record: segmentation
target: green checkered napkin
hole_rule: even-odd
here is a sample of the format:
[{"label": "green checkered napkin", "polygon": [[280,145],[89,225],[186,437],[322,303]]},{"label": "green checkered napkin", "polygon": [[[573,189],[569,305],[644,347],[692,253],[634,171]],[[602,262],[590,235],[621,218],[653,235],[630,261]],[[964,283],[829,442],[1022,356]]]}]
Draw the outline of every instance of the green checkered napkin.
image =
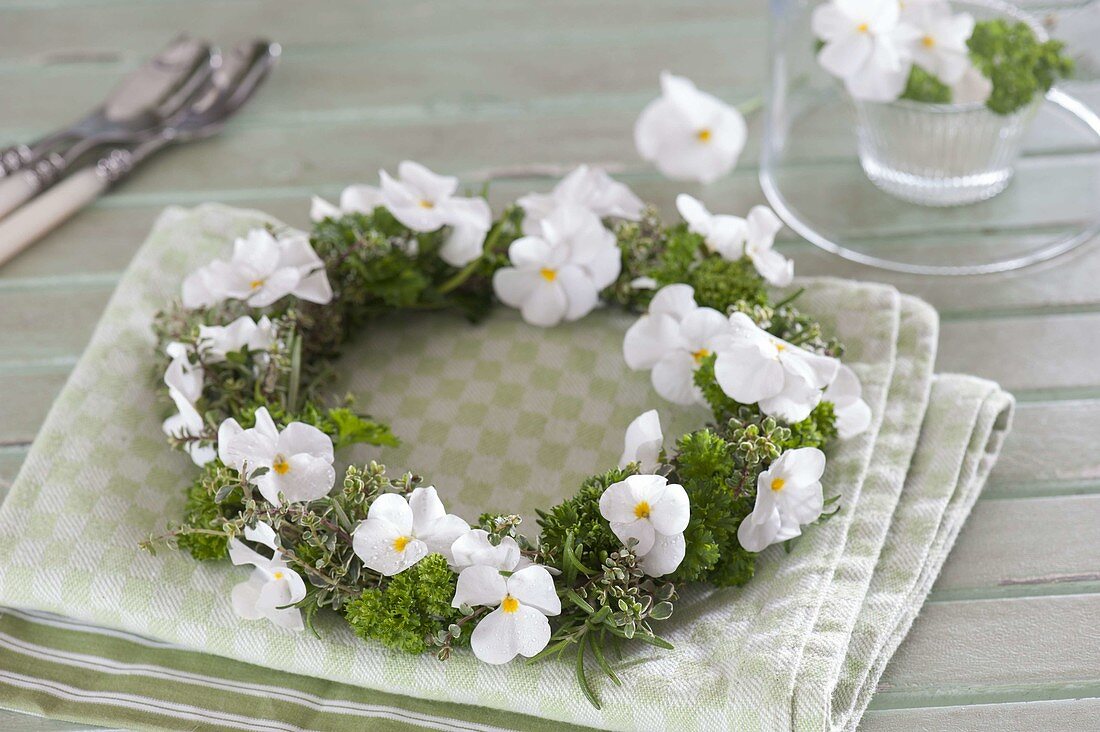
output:
[{"label": "green checkered napkin", "polygon": [[[907,631],[994,461],[1011,412],[1012,399],[989,382],[967,377],[932,377],[938,319],[929,307],[886,286],[833,280],[809,280],[801,304],[849,346],[845,360],[859,375],[876,422],[866,434],[830,448],[825,494],[841,494],[841,513],[807,531],[790,554],[774,546],[762,554],[754,581],[739,589],[688,588],[662,631],[676,650],[630,649],[623,662],[624,687],[601,683],[602,711],[589,706],[576,687],[571,665],[553,661],[490,667],[461,652],[444,664],[357,641],[339,618],[320,622],[321,638],[235,617],[228,593],[248,572],[227,562],[199,564],[180,552],[142,553],[136,543],[180,516],[183,488],[196,473],[186,456],[169,451],[160,432],[151,317],[176,292],[185,273],[227,251],[231,238],[268,219],[259,214],[210,205],[167,211],[125,275],[84,355],[52,410],[0,515],[0,603],[17,609],[0,615],[0,704],[85,721],[163,728],[334,729],[415,725],[442,729],[561,728],[561,723],[620,729],[826,730],[854,727],[886,662]],[[345,388],[406,440],[401,448],[355,454],[419,472],[438,487],[448,509],[472,519],[486,509],[527,515],[572,493],[582,478],[616,463],[625,426],[639,413],[656,405],[670,437],[704,423],[705,411],[667,406],[652,391],[646,374],[626,371],[620,341],[630,318],[608,311],[550,331],[529,327],[506,311],[475,327],[438,314],[380,323],[344,354]]]}]

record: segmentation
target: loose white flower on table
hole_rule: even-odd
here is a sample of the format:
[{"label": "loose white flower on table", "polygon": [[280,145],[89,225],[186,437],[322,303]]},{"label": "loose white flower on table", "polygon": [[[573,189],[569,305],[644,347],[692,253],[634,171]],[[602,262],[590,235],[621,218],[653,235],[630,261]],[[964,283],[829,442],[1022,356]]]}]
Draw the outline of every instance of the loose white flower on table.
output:
[{"label": "loose white flower on table", "polygon": [[539,234],[539,223],[561,205],[577,205],[588,209],[601,219],[610,217],[631,220],[640,220],[645,204],[626,185],[614,180],[603,169],[581,165],[564,177],[549,194],[532,193],[518,199],[517,204],[524,209],[523,231],[529,234]]},{"label": "loose white flower on table", "polygon": [[712,95],[699,90],[689,79],[664,72],[660,76],[662,95],[647,105],[635,123],[634,134],[636,148],[642,158],[653,163],[662,174],[670,178],[708,183],[718,179],[733,169],[744,146],[746,138],[746,123],[740,112]]},{"label": "loose white flower on table", "polygon": [[601,515],[608,521],[614,534],[626,545],[632,539],[635,543],[632,550],[640,557],[642,570],[654,578],[673,572],[684,558],[686,546],[683,534],[690,520],[690,506],[687,494],[681,485],[668,483],[667,479],[658,475],[633,475],[608,487],[601,496],[599,501]]},{"label": "loose white flower on table", "polygon": [[488,532],[482,529],[472,529],[459,536],[451,546],[452,566],[458,570],[475,565],[492,567],[504,571],[510,571],[530,565],[530,561],[523,557],[518,543],[511,537],[502,537],[499,544],[495,545],[490,541]]},{"label": "loose white flower on table", "polygon": [[241,316],[226,326],[217,326],[199,325],[198,346],[206,363],[216,363],[225,361],[228,353],[237,353],[246,347],[250,351],[265,351],[271,348],[275,340],[274,325],[266,315],[257,321],[247,316]]},{"label": "loose white flower on table", "polygon": [[686,194],[680,194],[676,200],[677,209],[689,226],[689,230],[702,236],[709,250],[730,261],[736,261],[747,255],[758,272],[770,284],[781,287],[789,285],[793,278],[793,262],[784,257],[773,249],[775,238],[783,224],[770,208],[763,206],[754,206],[746,218],[729,215],[714,215],[698,200]]},{"label": "loose white flower on table", "polygon": [[823,493],[820,481],[826,464],[825,454],[816,448],[801,448],[786,451],[758,476],[756,501],[753,512],[744,518],[738,529],[738,541],[747,551],[758,552],[773,544],[785,541],[801,534],[801,526],[816,521],[823,511]]},{"label": "loose white flower on table", "polygon": [[694,383],[694,372],[723,342],[730,328],[726,317],[712,308],[700,307],[695,303],[693,287],[683,284],[673,284],[663,288],[654,295],[646,315],[641,316],[628,330],[624,338],[623,351],[626,364],[634,370],[652,369],[651,380],[658,395],[674,403],[684,405],[703,402],[702,393]]},{"label": "loose white flower on table", "polygon": [[545,219],[540,222],[540,233],[515,240],[509,247],[509,258],[512,266],[500,268],[493,276],[493,287],[497,296],[505,305],[520,309],[523,320],[533,325],[549,327],[584,317],[596,307],[600,291],[615,281],[621,271],[621,255],[614,234],[604,227],[598,217],[586,208],[566,204],[558,207]]},{"label": "loose white flower on table", "polygon": [[368,512],[368,517],[357,526],[353,535],[353,549],[367,567],[386,576],[395,575],[414,565],[430,553],[441,553],[449,563],[453,563],[452,546],[460,536],[469,531],[469,525],[460,517],[447,513],[434,487],[418,487],[406,498],[396,494],[384,494],[375,499]]},{"label": "loose white flower on table", "polygon": [[235,565],[250,564],[255,567],[249,579],[235,586],[232,592],[232,602],[235,612],[242,618],[251,620],[266,618],[275,624],[288,629],[301,631],[304,627],[300,610],[288,606],[300,602],[306,595],[306,587],[300,575],[289,568],[282,557],[275,533],[267,524],[260,522],[254,527],[245,528],[244,538],[266,545],[273,550],[273,557],[266,558],[237,539],[231,539],[229,543],[229,556]]},{"label": "loose white flower on table", "polygon": [[719,385],[728,396],[743,404],[758,404],[764,413],[792,423],[805,419],[821,399],[821,391],[833,381],[839,367],[839,360],[810,352],[773,336],[760,328],[745,313],[734,313],[730,318],[730,337],[721,347],[715,362],[715,376]]},{"label": "loose white flower on table", "polygon": [[974,17],[967,13],[952,14],[949,9],[938,3],[919,3],[914,6],[908,7],[904,15],[905,21],[913,26],[916,32],[910,51],[914,62],[949,87],[958,83],[966,72],[973,67],[969,55],[968,41],[973,32],[975,21]]},{"label": "loose white flower on table", "polygon": [[228,299],[244,300],[251,307],[266,307],[288,295],[319,304],[328,303],[332,298],[332,292],[323,263],[312,248],[306,235],[300,232],[292,232],[276,237],[264,229],[253,229],[244,237],[236,239],[231,260],[217,260],[195,271],[183,283],[182,298],[184,306],[190,309],[212,306]]},{"label": "loose white flower on table", "polygon": [[823,393],[822,400],[834,403],[835,425],[840,439],[848,439],[862,433],[870,426],[872,415],[869,405],[861,397],[861,384],[858,377],[850,367],[841,364],[835,378]]},{"label": "loose white flower on table", "polygon": [[656,410],[649,410],[633,420],[626,430],[624,442],[624,451],[620,459],[619,468],[625,467],[630,463],[638,463],[641,471],[645,473],[653,473],[659,465],[659,456],[663,446],[663,433],[661,428],[659,416]]},{"label": "loose white flower on table", "polygon": [[289,423],[282,431],[278,430],[265,406],[255,412],[255,427],[244,430],[234,418],[228,418],[220,425],[218,433],[218,455],[225,465],[243,473],[252,474],[260,467],[267,471],[251,480],[267,501],[276,506],[280,506],[283,498],[290,503],[316,500],[328,494],[335,482],[333,444],[329,436],[313,426],[298,422]]},{"label": "loose white flower on table", "polygon": [[334,205],[317,196],[312,196],[310,215],[311,220],[316,222],[329,218],[337,219],[350,213],[370,214],[377,207],[383,205],[383,198],[381,189],[373,186],[357,184],[349,186],[342,191],[338,205]]},{"label": "loose white flower on table", "polygon": [[471,646],[477,659],[490,664],[505,664],[518,655],[533,657],[545,648],[552,636],[547,616],[560,615],[561,605],[551,576],[544,566],[532,565],[505,577],[495,567],[477,565],[463,569],[458,578],[452,606],[458,608],[464,605],[496,608],[479,621],[471,636]]},{"label": "loose white flower on table", "polygon": [[904,89],[912,65],[911,44],[918,37],[914,28],[901,20],[898,0],[834,0],[814,8],[811,20],[813,33],[825,43],[816,58],[826,71],[843,80],[848,91],[855,99],[884,102],[896,100]]},{"label": "loose white flower on table", "polygon": [[384,170],[380,172],[382,203],[396,219],[413,231],[422,232],[433,232],[445,226],[451,227],[451,233],[440,249],[440,257],[451,266],[462,267],[481,256],[486,235],[491,228],[492,214],[488,203],[482,198],[466,198],[454,196],[458,186],[458,179],[451,176],[439,176],[419,163],[404,161],[398,165],[398,178],[393,178]]}]

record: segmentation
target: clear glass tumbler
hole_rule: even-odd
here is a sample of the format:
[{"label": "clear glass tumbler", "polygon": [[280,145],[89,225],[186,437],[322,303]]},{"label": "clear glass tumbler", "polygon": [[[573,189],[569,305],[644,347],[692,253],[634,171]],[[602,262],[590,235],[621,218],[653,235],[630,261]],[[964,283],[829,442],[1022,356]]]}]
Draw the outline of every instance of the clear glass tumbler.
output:
[{"label": "clear glass tumbler", "polygon": [[1024,135],[1042,103],[1042,97],[1037,97],[1031,104],[1010,115],[997,115],[983,105],[937,105],[900,100],[892,103],[855,102],[857,149],[861,167],[871,181],[882,190],[906,201],[929,206],[951,206],[971,203],[991,198],[1007,186],[1014,174],[1014,165],[1020,154]]}]

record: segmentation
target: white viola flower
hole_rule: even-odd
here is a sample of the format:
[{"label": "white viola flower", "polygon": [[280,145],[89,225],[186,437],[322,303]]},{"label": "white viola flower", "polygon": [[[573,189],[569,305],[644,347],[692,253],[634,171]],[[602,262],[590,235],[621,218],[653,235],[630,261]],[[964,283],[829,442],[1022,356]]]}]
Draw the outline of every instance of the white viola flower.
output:
[{"label": "white viola flower", "polygon": [[652,369],[651,380],[657,394],[674,403],[684,405],[704,402],[701,391],[694,385],[694,373],[704,360],[723,343],[729,329],[729,322],[722,314],[712,308],[700,307],[696,304],[692,287],[685,284],[672,284],[661,289],[654,295],[646,315],[641,316],[628,330],[624,338],[623,353],[627,365],[634,370]]},{"label": "white viola flower", "polygon": [[552,636],[547,616],[555,616],[561,613],[561,604],[551,576],[545,567],[534,565],[518,570],[506,578],[495,567],[480,565],[464,568],[459,575],[452,606],[456,608],[464,606],[480,606],[496,608],[479,621],[471,636],[471,647],[476,657],[481,661],[492,664],[505,664],[518,655],[533,657],[545,648]]},{"label": "white viola flower", "polygon": [[299,422],[291,422],[282,431],[278,430],[266,407],[262,407],[255,412],[255,427],[244,430],[234,418],[228,418],[220,425],[217,438],[219,458],[226,466],[250,475],[260,468],[268,469],[261,475],[253,478],[252,482],[267,501],[276,506],[280,506],[283,498],[290,503],[316,500],[328,494],[335,482],[333,445],[330,437],[315,427]]},{"label": "white viola flower", "polygon": [[916,36],[911,44],[911,54],[914,62],[948,86],[954,86],[972,66],[967,42],[972,34],[975,23],[974,17],[968,13],[953,14],[938,4],[928,3],[919,3],[906,11],[904,19],[916,29]]},{"label": "white viola flower", "polygon": [[658,284],[657,280],[651,277],[642,276],[644,277],[637,277],[629,283],[631,288],[637,290],[654,290],[658,289]]},{"label": "white viola flower", "polygon": [[822,67],[831,74],[843,80],[849,93],[856,99],[881,102],[893,101],[899,97],[907,82],[912,63],[910,42],[917,37],[915,29],[907,23],[901,22],[898,0],[832,0],[815,8],[811,18],[813,34],[825,43],[816,57]]},{"label": "white viola flower", "polygon": [[668,483],[667,479],[658,475],[633,475],[608,487],[601,496],[599,504],[601,515],[608,521],[615,536],[626,545],[633,539],[633,550],[640,558],[643,571],[654,578],[673,572],[685,557],[686,543],[683,535],[690,518],[690,506],[687,494],[681,485]]},{"label": "white viola flower", "polygon": [[600,291],[614,282],[621,272],[621,255],[614,234],[604,227],[598,217],[587,209],[572,205],[561,205],[540,223],[540,233],[515,240],[509,247],[511,266],[498,269],[493,278],[494,292],[504,304],[519,309],[524,320],[533,325],[548,327],[582,318],[594,309],[598,303]]},{"label": "white viola flower", "polygon": [[178,342],[172,342],[166,348],[166,353],[171,360],[165,372],[164,381],[170,392],[174,391],[184,399],[192,404],[196,403],[202,394],[204,377],[204,369],[201,363],[191,363],[190,357],[191,351],[185,344]]},{"label": "white viola flower", "polygon": [[689,79],[664,72],[660,76],[662,95],[647,105],[636,122],[634,132],[636,149],[642,158],[653,163],[662,174],[670,178],[710,183],[732,171],[745,144],[747,132],[745,120],[739,111],[712,95],[698,89]]},{"label": "white viola flower", "polygon": [[359,184],[348,186],[342,191],[338,205],[334,205],[317,196],[312,197],[311,202],[310,217],[312,221],[320,221],[328,218],[337,219],[350,213],[371,214],[376,207],[383,205],[382,191],[377,187]]},{"label": "white viola flower", "polygon": [[181,440],[184,449],[196,465],[203,466],[212,461],[217,456],[214,448],[208,441],[204,443],[201,438],[205,438],[205,426],[202,416],[192,402],[187,400],[181,393],[173,389],[169,389],[169,394],[176,406],[177,414],[169,417],[162,424],[162,430],[167,435]]},{"label": "white viola flower", "polygon": [[992,93],[993,86],[992,81],[977,68],[971,64],[955,84],[951,85],[951,101],[956,104],[985,104]]},{"label": "white viola flower", "polygon": [[313,250],[306,235],[300,232],[292,232],[276,237],[264,229],[253,229],[244,237],[236,239],[231,260],[216,260],[191,274],[183,283],[182,297],[184,306],[191,309],[211,306],[227,299],[241,299],[252,307],[265,307],[288,295],[319,304],[329,303],[333,295],[323,262]]},{"label": "white viola flower", "polygon": [[653,473],[659,465],[659,456],[663,446],[663,434],[657,410],[649,410],[633,420],[626,430],[624,442],[624,451],[620,459],[619,467],[623,468],[630,463],[638,463],[641,473]]},{"label": "white viola flower", "polygon": [[268,351],[275,343],[275,332],[274,325],[266,315],[257,321],[247,316],[241,316],[226,326],[215,326],[199,325],[198,346],[206,363],[216,363],[225,361],[228,353],[238,352],[246,347],[250,351]]},{"label": "white viola flower", "polygon": [[368,512],[368,517],[357,526],[353,535],[353,550],[368,568],[387,576],[395,575],[414,565],[430,553],[441,553],[449,563],[453,563],[452,546],[460,536],[469,531],[469,525],[457,515],[447,513],[434,487],[418,487],[406,498],[396,494],[384,494],[375,499]]},{"label": "white viola flower", "polygon": [[275,624],[291,630],[302,630],[304,626],[300,610],[290,606],[299,602],[306,597],[306,587],[300,575],[288,567],[282,557],[275,532],[266,523],[258,522],[256,526],[244,529],[244,538],[266,545],[274,551],[270,560],[235,538],[229,541],[229,555],[235,565],[250,564],[255,567],[249,579],[235,586],[232,592],[232,602],[235,612],[242,618],[251,620],[266,618]]},{"label": "white viola flower", "polygon": [[731,261],[736,261],[747,255],[758,272],[766,281],[780,288],[789,285],[793,278],[793,262],[787,259],[773,249],[775,238],[783,224],[770,208],[758,205],[753,207],[746,218],[729,215],[714,215],[698,200],[686,194],[680,194],[676,200],[677,208],[689,226],[689,230],[702,236],[708,249]]},{"label": "white viola flower", "polygon": [[836,377],[823,392],[822,399],[833,403],[838,435],[841,439],[848,439],[862,433],[870,426],[872,415],[869,405],[861,397],[861,384],[858,377],[850,367],[840,364]]},{"label": "white viola flower", "polygon": [[524,209],[523,231],[529,234],[539,234],[539,224],[561,205],[577,205],[588,209],[601,219],[611,217],[632,220],[640,220],[645,205],[626,185],[614,180],[603,169],[581,165],[564,177],[549,194],[529,194],[518,199],[517,204]]},{"label": "white viola flower", "polygon": [[451,233],[440,249],[440,257],[450,266],[461,267],[477,259],[482,254],[485,238],[492,225],[492,214],[488,202],[481,198],[464,198],[455,196],[458,186],[458,178],[438,175],[421,165],[411,161],[402,161],[398,167],[398,176],[395,180],[384,170],[380,172],[381,180],[382,203],[396,219],[413,231],[422,232],[433,232],[445,226],[451,227]]},{"label": "white viola flower", "polygon": [[734,313],[730,318],[730,335],[719,349],[715,364],[715,378],[725,394],[743,404],[758,404],[764,413],[792,423],[804,420],[821,400],[821,390],[833,382],[839,367],[839,360],[810,352],[780,339],[761,329],[745,313]]},{"label": "white viola flower", "polygon": [[495,545],[491,543],[488,532],[482,529],[472,529],[460,535],[451,545],[452,566],[458,570],[475,565],[492,567],[504,571],[511,571],[530,565],[530,561],[523,557],[519,546],[514,538],[506,536],[501,538],[500,543]]},{"label": "white viola flower", "polygon": [[786,451],[758,476],[756,501],[753,512],[744,518],[738,529],[738,542],[749,552],[759,552],[772,544],[785,541],[801,534],[801,526],[816,521],[823,511],[823,490],[820,482],[826,462],[824,453],[816,448],[801,448]]}]

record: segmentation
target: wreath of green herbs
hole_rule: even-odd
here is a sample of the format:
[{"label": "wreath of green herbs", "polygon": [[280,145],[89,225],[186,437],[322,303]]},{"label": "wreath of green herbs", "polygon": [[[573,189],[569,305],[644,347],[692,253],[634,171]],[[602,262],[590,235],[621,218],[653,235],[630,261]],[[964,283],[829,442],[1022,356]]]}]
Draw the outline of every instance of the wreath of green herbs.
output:
[{"label": "wreath of green herbs", "polygon": [[[753,576],[756,555],[743,549],[736,539],[737,525],[753,510],[758,475],[786,449],[822,446],[836,435],[833,404],[822,401],[805,421],[787,426],[727,397],[714,379],[712,354],[694,376],[713,412],[713,423],[680,437],[661,461],[668,479],[685,487],[691,506],[684,559],[675,573],[656,580],[645,576],[634,553],[619,541],[599,511],[599,497],[608,486],[638,472],[636,463],[588,478],[572,497],[539,513],[537,538],[524,536],[518,515],[484,513],[473,526],[487,531],[493,543],[513,536],[528,559],[560,571],[554,579],[563,607],[547,649],[533,659],[573,653],[578,682],[591,702],[599,706],[585,666],[593,662],[616,683],[620,682],[608,658],[617,645],[633,640],[668,649],[655,626],[672,615],[679,585],[697,581],[726,587],[744,584]],[[351,398],[331,399],[332,362],[344,342],[377,317],[424,310],[450,311],[475,323],[493,309],[492,273],[507,263],[507,246],[521,234],[522,211],[513,205],[491,226],[482,256],[461,270],[448,266],[436,255],[445,233],[414,233],[383,208],[316,223],[310,244],[324,262],[335,298],[322,306],[287,297],[262,310],[234,300],[194,311],[175,303],[155,317],[160,354],[171,341],[197,346],[200,325],[224,324],[242,315],[266,315],[274,322],[277,343],[270,351],[230,353],[223,362],[205,364],[205,385],[198,407],[206,425],[203,436],[170,439],[179,448],[188,440],[214,441],[219,423],[231,416],[250,428],[257,408],[266,407],[278,425],[300,420],[329,434],[337,450],[352,444],[397,445],[387,425],[357,411]],[[360,637],[411,653],[434,652],[441,660],[469,641],[471,627],[491,608],[451,608],[457,577],[441,554],[433,554],[395,576],[383,576],[365,567],[353,550],[351,534],[377,497],[388,491],[408,495],[423,479],[412,472],[393,477],[382,464],[349,465],[329,496],[307,503],[268,504],[244,477],[215,459],[186,490],[186,510],[179,524],[142,544],[146,549],[174,545],[202,561],[226,559],[228,542],[262,520],[278,534],[286,563],[306,580],[308,593],[298,605],[308,629],[321,611],[340,613]],[[774,304],[749,259],[731,262],[709,252],[702,237],[680,224],[665,227],[651,209],[638,221],[613,224],[623,262],[621,277],[601,294],[606,304],[642,313],[655,291],[631,285],[637,278],[650,278],[660,287],[679,282],[693,286],[697,303],[724,312],[742,311],[771,334],[809,350],[839,358],[842,346],[787,301]]]}]

